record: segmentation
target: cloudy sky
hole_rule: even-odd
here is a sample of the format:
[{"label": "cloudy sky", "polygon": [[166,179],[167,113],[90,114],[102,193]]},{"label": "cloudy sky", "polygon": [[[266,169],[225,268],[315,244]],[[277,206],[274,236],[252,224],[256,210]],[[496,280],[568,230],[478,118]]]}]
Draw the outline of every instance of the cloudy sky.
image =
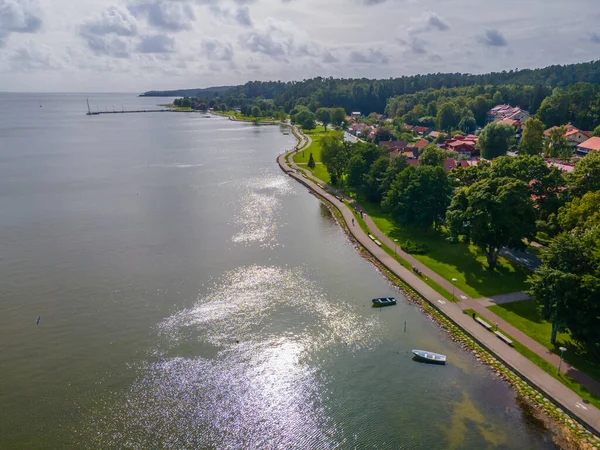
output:
[{"label": "cloudy sky", "polygon": [[319,76],[385,78],[418,73],[445,72],[468,72],[473,73],[579,62],[600,59],[600,0],[226,0],[0,0],[0,91],[51,91],[140,92],[152,89],[190,88],[243,83],[249,80],[291,80]]}]

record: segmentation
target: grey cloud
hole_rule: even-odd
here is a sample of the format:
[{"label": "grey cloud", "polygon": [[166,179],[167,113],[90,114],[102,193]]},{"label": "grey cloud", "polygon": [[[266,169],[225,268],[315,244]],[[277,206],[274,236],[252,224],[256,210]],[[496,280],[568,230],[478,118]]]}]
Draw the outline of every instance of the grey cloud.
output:
[{"label": "grey cloud", "polygon": [[412,52],[416,54],[427,54],[427,50],[426,45],[428,44],[427,42],[423,40],[418,38],[413,38],[410,43],[409,46]]},{"label": "grey cloud", "polygon": [[110,56],[120,58],[127,58],[130,54],[128,43],[121,38],[112,36],[89,35],[86,39],[89,48],[98,56]]},{"label": "grey cloud", "polygon": [[137,17],[146,17],[149,24],[157,28],[172,31],[179,31],[191,28],[192,22],[196,20],[194,12],[191,6],[184,2],[161,0],[155,0],[153,1],[144,1],[128,5],[129,11]]},{"label": "grey cloud", "polygon": [[354,50],[350,52],[349,60],[353,63],[366,64],[389,64],[389,58],[379,49],[370,49],[372,48],[362,51]]},{"label": "grey cloud", "polygon": [[590,38],[592,42],[600,44],[600,34],[596,33],[593,33]]},{"label": "grey cloud", "polygon": [[435,30],[442,31],[446,31],[450,29],[450,26],[437,14],[432,12],[428,12],[418,19],[413,21],[413,25],[408,29],[408,34],[413,35],[427,32]]},{"label": "grey cloud", "polygon": [[233,49],[231,44],[224,44],[213,39],[204,39],[202,42],[201,47],[205,55],[209,60],[214,61],[231,61],[233,57]]},{"label": "grey cloud", "polygon": [[479,37],[478,40],[481,43],[487,46],[498,47],[507,46],[507,42],[503,35],[500,31],[493,29],[486,31],[485,35]]},{"label": "grey cloud", "polygon": [[20,33],[34,33],[40,30],[42,25],[41,13],[37,3],[32,0],[0,0],[0,47],[4,46],[7,39],[11,32]]},{"label": "grey cloud", "polygon": [[336,63],[339,61],[337,57],[330,52],[332,51],[327,51],[322,55],[321,60],[322,62],[328,64]]},{"label": "grey cloud", "polygon": [[235,18],[237,22],[241,25],[249,27],[252,27],[253,23],[252,24],[252,19],[250,18],[249,9],[247,6],[243,6],[238,8],[235,14]]},{"label": "grey cloud", "polygon": [[83,22],[80,28],[80,34],[86,37],[94,35],[101,36],[112,34],[120,36],[135,36],[138,32],[138,27],[137,22],[133,16],[126,10],[116,6],[112,6],[107,9],[101,14],[93,18],[88,19]]},{"label": "grey cloud", "polygon": [[56,70],[61,68],[61,65],[48,53],[37,48],[32,42],[28,42],[27,45],[16,50],[14,52],[10,57],[11,66],[12,70],[26,72],[40,70]]},{"label": "grey cloud", "polygon": [[140,43],[137,45],[136,50],[141,53],[172,53],[175,49],[175,41],[172,37],[165,35],[160,34],[158,35],[152,35],[142,36]]},{"label": "grey cloud", "polygon": [[278,59],[283,60],[287,54],[290,43],[281,42],[274,39],[272,33],[261,33],[257,31],[254,31],[241,36],[240,43],[242,47],[254,53],[261,53],[271,57],[274,59]]}]

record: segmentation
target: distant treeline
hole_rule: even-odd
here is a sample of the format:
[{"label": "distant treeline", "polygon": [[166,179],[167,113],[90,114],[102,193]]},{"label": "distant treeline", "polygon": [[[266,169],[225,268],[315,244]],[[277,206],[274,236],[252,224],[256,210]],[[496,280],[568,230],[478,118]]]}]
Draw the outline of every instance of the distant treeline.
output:
[{"label": "distant treeline", "polygon": [[191,89],[172,90],[162,91],[149,91],[140,95],[140,97],[185,97],[205,99],[208,100],[220,96],[225,96],[227,92],[235,88],[234,86],[222,86],[218,87],[203,88]]}]

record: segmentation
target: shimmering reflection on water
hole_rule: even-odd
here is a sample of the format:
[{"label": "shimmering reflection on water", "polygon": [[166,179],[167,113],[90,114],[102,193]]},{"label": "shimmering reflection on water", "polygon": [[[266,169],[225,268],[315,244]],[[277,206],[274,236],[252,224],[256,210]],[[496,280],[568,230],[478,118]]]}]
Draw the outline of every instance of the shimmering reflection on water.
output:
[{"label": "shimmering reflection on water", "polygon": [[[181,446],[203,448],[210,446],[221,448],[332,448],[336,446],[333,437],[335,427],[323,412],[321,400],[326,390],[321,381],[319,366],[312,361],[320,350],[345,343],[349,352],[377,345],[378,316],[366,320],[355,313],[350,305],[333,302],[298,270],[288,270],[275,267],[251,266],[228,273],[194,307],[175,313],[157,326],[164,346],[156,351],[156,362],[149,361],[136,369],[145,374],[105,418],[114,422],[99,427],[95,444],[103,446],[122,444],[125,438],[128,446],[142,448],[174,435],[178,440],[164,444],[168,448]],[[177,355],[191,344],[203,349],[205,354],[194,358]]]},{"label": "shimmering reflection on water", "polygon": [[279,174],[275,175],[270,171],[263,171],[263,174],[249,180],[242,180],[237,183],[241,199],[239,209],[235,214],[234,221],[242,229],[233,238],[233,242],[249,244],[255,242],[259,243],[264,247],[273,247],[276,243],[276,237],[278,222],[277,215],[281,208],[282,197],[291,194],[293,190],[289,179]]}]

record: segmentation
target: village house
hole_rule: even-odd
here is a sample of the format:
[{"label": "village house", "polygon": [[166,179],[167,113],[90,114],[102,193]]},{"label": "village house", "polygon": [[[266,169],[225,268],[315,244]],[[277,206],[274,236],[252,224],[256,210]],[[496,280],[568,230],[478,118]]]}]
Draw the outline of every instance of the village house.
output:
[{"label": "village house", "polygon": [[589,152],[594,151],[600,151],[600,137],[593,137],[577,145],[575,149],[578,156],[586,156]]},{"label": "village house", "polygon": [[425,136],[430,133],[431,129],[427,127],[419,126],[415,126],[410,130],[414,133],[419,135],[420,136]]},{"label": "village house", "polygon": [[[590,131],[582,131],[573,126],[570,122],[565,127],[565,136],[569,144],[574,147],[584,142],[590,138]],[[556,126],[548,129],[544,131],[544,135],[547,139],[549,137],[552,130],[560,128]]]},{"label": "village house", "polygon": [[504,104],[502,105],[498,105],[493,108],[488,112],[486,117],[488,123],[493,122],[499,122],[507,119],[512,120],[516,120],[523,123],[531,116],[529,112],[524,110],[519,107],[512,107],[509,105]]},{"label": "village house", "polygon": [[431,131],[429,134],[430,138],[431,137],[435,140],[441,137],[447,137],[447,134],[442,132],[435,131]]},{"label": "village house", "polygon": [[479,155],[479,151],[476,147],[477,140],[477,136],[473,135],[463,136],[458,135],[453,138],[445,141],[440,147],[447,150],[452,151],[470,158]]},{"label": "village house", "polygon": [[402,150],[405,149],[408,145],[407,141],[381,141],[379,144],[380,146],[385,148],[388,151],[398,150]]},{"label": "village house", "polygon": [[352,118],[355,119],[361,116],[362,115],[361,112],[352,112],[351,115]]}]

